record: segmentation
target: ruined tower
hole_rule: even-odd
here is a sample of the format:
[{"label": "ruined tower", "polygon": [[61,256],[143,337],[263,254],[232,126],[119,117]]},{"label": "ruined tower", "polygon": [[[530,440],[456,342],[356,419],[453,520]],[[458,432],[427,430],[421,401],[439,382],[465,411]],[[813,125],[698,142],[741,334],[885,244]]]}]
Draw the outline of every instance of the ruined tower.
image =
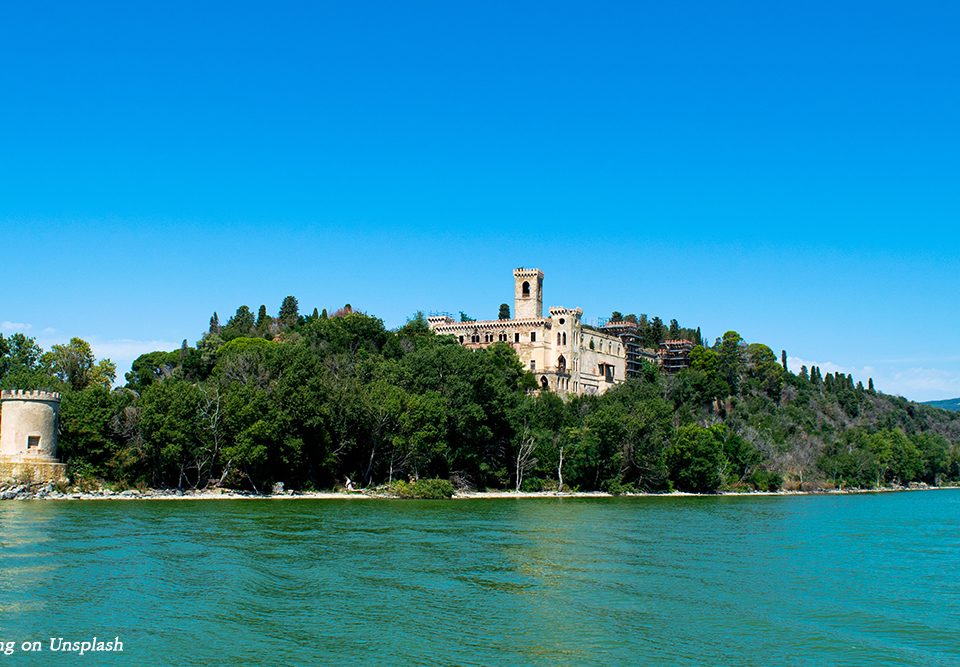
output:
[{"label": "ruined tower", "polygon": [[543,272],[538,269],[517,268],[513,272],[515,284],[514,319],[540,319],[543,315]]}]

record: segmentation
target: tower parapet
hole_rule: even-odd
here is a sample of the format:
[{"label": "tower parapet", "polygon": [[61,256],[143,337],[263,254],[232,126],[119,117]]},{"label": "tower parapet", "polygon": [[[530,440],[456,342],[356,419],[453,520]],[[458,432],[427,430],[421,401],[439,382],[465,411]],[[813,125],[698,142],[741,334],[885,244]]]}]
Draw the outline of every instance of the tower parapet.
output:
[{"label": "tower parapet", "polygon": [[29,401],[38,401],[55,402],[59,403],[61,399],[61,393],[41,390],[2,390],[0,393],[0,401],[14,400]]}]

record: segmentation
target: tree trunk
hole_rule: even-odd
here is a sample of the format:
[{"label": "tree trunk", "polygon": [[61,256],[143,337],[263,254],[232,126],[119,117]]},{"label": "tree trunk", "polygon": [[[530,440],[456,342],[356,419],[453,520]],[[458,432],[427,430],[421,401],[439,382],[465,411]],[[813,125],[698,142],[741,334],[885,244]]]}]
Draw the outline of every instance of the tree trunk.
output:
[{"label": "tree trunk", "polygon": [[562,471],[564,460],[564,448],[560,446],[559,451],[558,474],[558,492],[562,492],[564,487]]}]

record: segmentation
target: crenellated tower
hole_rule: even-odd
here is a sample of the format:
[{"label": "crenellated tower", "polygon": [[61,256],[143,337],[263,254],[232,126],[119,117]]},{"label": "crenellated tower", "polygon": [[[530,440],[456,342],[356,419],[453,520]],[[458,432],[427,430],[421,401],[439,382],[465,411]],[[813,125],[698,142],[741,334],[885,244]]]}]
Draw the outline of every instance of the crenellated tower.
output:
[{"label": "crenellated tower", "polygon": [[3,390],[0,394],[0,458],[8,460],[48,462],[55,462],[57,454],[57,431],[61,396],[58,392],[14,390]]},{"label": "crenellated tower", "polygon": [[538,269],[517,268],[513,272],[515,284],[514,319],[540,319],[543,315],[543,272]]}]

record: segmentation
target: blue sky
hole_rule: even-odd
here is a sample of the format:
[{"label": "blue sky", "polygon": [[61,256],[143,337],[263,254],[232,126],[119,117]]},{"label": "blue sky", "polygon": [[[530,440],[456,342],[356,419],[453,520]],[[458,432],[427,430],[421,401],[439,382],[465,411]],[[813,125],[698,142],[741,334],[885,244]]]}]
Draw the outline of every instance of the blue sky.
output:
[{"label": "blue sky", "polygon": [[512,292],[511,269],[523,265],[543,268],[547,304],[583,307],[588,321],[618,310],[678,319],[714,338],[729,329],[788,352],[793,360],[875,377],[879,389],[921,400],[960,396],[960,318],[956,304],[960,232],[960,5],[951,2],[519,3],[35,3],[8,3],[0,9],[0,261],[7,285],[0,293],[0,326],[5,333],[23,329],[45,345],[77,335],[125,368],[138,353],[198,339],[214,309],[225,319],[242,303],[276,310],[285,294],[296,294],[304,310],[350,303],[397,326],[419,308],[493,317]]}]

